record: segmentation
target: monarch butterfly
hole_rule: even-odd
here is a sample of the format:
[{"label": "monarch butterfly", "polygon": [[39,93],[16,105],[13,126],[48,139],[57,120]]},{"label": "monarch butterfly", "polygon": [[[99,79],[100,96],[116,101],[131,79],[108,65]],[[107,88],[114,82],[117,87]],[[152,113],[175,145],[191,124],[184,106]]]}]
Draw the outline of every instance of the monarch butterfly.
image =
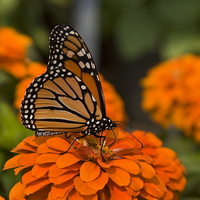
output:
[{"label": "monarch butterfly", "polygon": [[118,125],[110,119],[106,115],[103,93],[97,70],[90,52],[80,35],[72,27],[64,25],[60,26],[58,24],[52,31],[49,39],[50,41],[50,52],[48,64],[46,72],[34,79],[30,86],[26,89],[26,93],[22,102],[21,109],[21,116],[23,125],[27,128],[36,131],[35,136],[48,136],[71,132],[71,133],[80,132],[83,134],[79,138],[89,135],[93,135],[101,138],[106,136],[98,135],[98,134],[106,129],[111,130],[115,128]]}]

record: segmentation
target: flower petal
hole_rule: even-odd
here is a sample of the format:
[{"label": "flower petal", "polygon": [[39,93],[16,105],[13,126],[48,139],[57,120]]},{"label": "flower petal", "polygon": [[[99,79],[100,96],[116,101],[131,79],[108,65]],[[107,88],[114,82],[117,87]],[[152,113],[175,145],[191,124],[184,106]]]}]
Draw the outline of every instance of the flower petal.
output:
[{"label": "flower petal", "polygon": [[156,173],[153,167],[149,164],[144,162],[140,162],[141,170],[140,174],[141,174],[142,177],[149,179],[155,176]]},{"label": "flower petal", "polygon": [[48,147],[46,143],[41,144],[38,148],[37,151],[38,154],[51,153],[56,153],[54,154],[58,153],[58,151],[49,147]]},{"label": "flower petal", "polygon": [[25,189],[22,191],[27,195],[29,195],[37,191],[46,186],[50,184],[50,182],[48,178],[46,177],[47,178],[42,178],[32,182],[26,185]]},{"label": "flower petal", "polygon": [[36,160],[38,156],[38,154],[36,153],[32,153],[28,154],[22,154],[22,156],[20,157],[18,161],[21,166],[28,166],[26,167],[31,166],[35,164],[36,164]]},{"label": "flower petal", "polygon": [[65,182],[65,183],[58,185],[53,185],[49,194],[49,196],[52,197],[50,198],[54,200],[55,199],[61,199],[65,197],[67,193],[68,193],[72,190],[73,186],[73,179],[71,180]]},{"label": "flower petal", "polygon": [[18,163],[19,158],[23,155],[17,155],[13,157],[6,162],[4,166],[3,170],[8,170],[6,169],[14,168],[20,166],[19,161]]},{"label": "flower petal", "polygon": [[85,195],[91,195],[96,193],[98,191],[89,188],[85,182],[84,183],[80,177],[76,177],[74,180],[74,185],[76,189],[80,194]]},{"label": "flower petal", "polygon": [[20,200],[24,198],[25,196],[24,192],[23,194],[24,185],[20,182],[18,182],[18,183],[14,185],[14,186],[11,190],[9,195],[9,199],[11,200],[20,199]]},{"label": "flower petal", "polygon": [[74,189],[72,190],[71,190],[68,196],[68,199],[73,200],[98,200],[98,198],[97,194],[89,195],[82,195],[77,191]]},{"label": "flower petal", "polygon": [[49,139],[46,141],[47,146],[51,148],[55,149],[61,152],[65,152],[70,146],[70,145],[65,139],[58,137],[54,137]]},{"label": "flower petal", "polygon": [[51,185],[49,185],[39,190],[34,193],[29,195],[27,199],[26,197],[26,200],[46,200],[48,199],[48,195],[51,189]]},{"label": "flower petal", "polygon": [[54,163],[56,162],[59,156],[58,154],[48,153],[50,154],[43,154],[39,155],[36,161],[37,164],[41,164]]},{"label": "flower petal", "polygon": [[130,187],[135,191],[137,191],[143,188],[144,183],[138,176],[134,176],[134,178],[132,175],[131,180],[129,186]]},{"label": "flower petal", "polygon": [[73,177],[77,175],[79,172],[71,171],[67,171],[67,172],[58,177],[52,178],[50,178],[50,181],[55,185],[59,185],[71,179],[73,179]]},{"label": "flower petal", "polygon": [[47,163],[46,163],[44,164],[37,165],[39,164],[37,164],[33,166],[32,171],[32,175],[37,179],[43,176],[48,172],[50,167],[52,164],[50,163],[51,164]]},{"label": "flower petal", "polygon": [[110,168],[112,166],[113,162],[111,161],[109,161],[103,162],[102,159],[98,158],[97,161],[100,166],[104,168]]},{"label": "flower petal", "polygon": [[113,160],[113,166],[116,166],[121,168],[132,174],[137,175],[135,174],[139,174],[140,170],[140,168],[137,163],[131,160],[125,159],[116,159],[118,160]]},{"label": "flower petal", "polygon": [[80,177],[83,181],[87,182],[92,181],[98,177],[100,173],[100,167],[94,163],[92,162],[84,162],[81,167],[80,170]]},{"label": "flower petal", "polygon": [[117,167],[111,167],[107,169],[105,169],[108,174],[109,178],[111,178],[117,185],[122,186],[127,186],[130,182],[130,177],[129,173],[122,169]]},{"label": "flower petal", "polygon": [[72,153],[66,153],[64,154],[59,156],[56,163],[59,168],[64,168],[73,164],[76,163],[82,159],[78,156]]},{"label": "flower petal", "polygon": [[101,170],[99,176],[94,180],[86,183],[88,187],[94,190],[102,190],[104,188],[108,181],[108,174],[104,172]]},{"label": "flower petal", "polygon": [[121,187],[113,182],[110,181],[109,184],[109,189],[111,190],[109,190],[111,194],[110,200],[132,200],[132,198],[124,187]]}]

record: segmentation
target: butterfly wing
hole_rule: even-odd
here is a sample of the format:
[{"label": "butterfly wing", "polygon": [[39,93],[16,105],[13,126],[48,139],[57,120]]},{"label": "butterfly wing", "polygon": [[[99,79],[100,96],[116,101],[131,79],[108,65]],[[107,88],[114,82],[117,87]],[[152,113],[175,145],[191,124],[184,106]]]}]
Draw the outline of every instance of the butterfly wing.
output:
[{"label": "butterfly wing", "polygon": [[63,132],[82,132],[87,129],[87,121],[93,117],[97,120],[102,118],[102,114],[100,109],[95,99],[86,85],[82,82],[80,78],[73,73],[68,70],[64,68],[60,68],[47,72],[36,78],[26,90],[26,94],[22,103],[21,110],[22,122],[25,127],[29,129],[34,130],[38,132],[43,132],[42,135],[45,135],[45,132],[52,132],[52,134],[59,134]]},{"label": "butterfly wing", "polygon": [[96,100],[99,107],[101,111],[103,116],[106,116],[105,109],[104,98],[101,85],[98,74],[97,70],[92,57],[86,45],[83,40],[77,32],[73,28],[69,26],[64,25],[62,26],[56,26],[53,30],[50,36],[50,53],[47,72],[49,71],[64,67],[66,69],[70,71],[80,78],[84,83],[93,95]]}]

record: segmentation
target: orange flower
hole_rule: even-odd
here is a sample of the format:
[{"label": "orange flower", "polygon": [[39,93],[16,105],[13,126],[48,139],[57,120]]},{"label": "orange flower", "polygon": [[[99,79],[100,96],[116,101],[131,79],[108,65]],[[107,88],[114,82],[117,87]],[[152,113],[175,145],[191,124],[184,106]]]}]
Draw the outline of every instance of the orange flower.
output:
[{"label": "orange flower", "polygon": [[[24,76],[25,72],[25,67],[27,63],[26,58],[27,48],[30,44],[32,42],[30,38],[29,37],[19,33],[15,30],[13,28],[5,27],[4,28],[0,28],[0,68],[4,69],[17,78],[20,78]],[[15,68],[16,69],[18,70],[16,72]]]},{"label": "orange flower", "polygon": [[[174,152],[168,155],[165,150],[161,147],[161,142],[152,134],[145,134],[142,132],[132,132],[140,136],[142,142],[144,142],[145,148],[141,150],[141,144],[132,136],[116,129],[115,133],[118,140],[114,141],[113,135],[112,131],[107,132],[107,139],[102,148],[99,144],[99,140],[93,136],[86,137],[75,142],[66,154],[65,152],[69,147],[74,138],[67,138],[63,135],[54,137],[38,137],[32,136],[25,139],[12,151],[19,154],[6,162],[4,169],[15,168],[15,175],[23,169],[23,174],[21,180],[11,189],[9,200],[33,199],[52,200],[57,199],[64,200],[68,199],[108,200],[135,199],[133,200],[144,199],[152,200],[167,199],[169,195],[173,196],[176,191],[181,191],[184,185],[180,177],[183,177],[183,167],[175,156]],[[166,190],[166,185],[169,190]]]},{"label": "orange flower", "polygon": [[147,76],[142,81],[143,90],[142,97],[142,108],[151,114],[153,120],[165,127],[172,125],[182,130],[189,135],[194,135],[197,141],[200,141],[200,86],[200,78],[199,80],[200,72],[200,57],[193,55],[186,55],[179,58],[174,59],[163,62],[153,68],[149,71]]}]

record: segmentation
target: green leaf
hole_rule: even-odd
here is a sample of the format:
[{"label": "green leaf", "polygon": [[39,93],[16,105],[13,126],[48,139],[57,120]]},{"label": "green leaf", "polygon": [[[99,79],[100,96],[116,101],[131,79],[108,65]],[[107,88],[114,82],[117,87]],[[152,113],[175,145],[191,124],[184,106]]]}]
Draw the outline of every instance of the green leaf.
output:
[{"label": "green leaf", "polygon": [[153,2],[153,7],[154,13],[157,19],[158,20],[164,24],[166,28],[170,26],[177,27],[189,27],[197,25],[198,26],[200,14],[199,9],[200,5],[200,1],[198,0],[189,0],[191,1],[185,0],[156,0],[154,1]]},{"label": "green leaf", "polygon": [[116,25],[115,30],[116,41],[114,42],[118,45],[116,50],[118,50],[119,54],[126,59],[133,59],[152,49],[157,38],[159,32],[159,28],[149,13],[147,9],[143,6],[144,7],[138,7],[135,9],[131,7],[132,8],[127,8],[127,9],[119,19]]},{"label": "green leaf", "polygon": [[173,29],[175,30],[171,30],[167,36],[165,41],[162,45],[161,50],[161,55],[163,59],[166,59],[188,53],[200,53],[200,36],[196,30],[180,29]]},{"label": "green leaf", "polygon": [[28,136],[31,132],[24,128],[17,117],[17,115],[12,109],[10,105],[5,102],[0,100],[0,112],[1,110],[0,119],[0,136],[1,138],[0,143],[0,147],[9,150],[16,146],[21,140]]}]

